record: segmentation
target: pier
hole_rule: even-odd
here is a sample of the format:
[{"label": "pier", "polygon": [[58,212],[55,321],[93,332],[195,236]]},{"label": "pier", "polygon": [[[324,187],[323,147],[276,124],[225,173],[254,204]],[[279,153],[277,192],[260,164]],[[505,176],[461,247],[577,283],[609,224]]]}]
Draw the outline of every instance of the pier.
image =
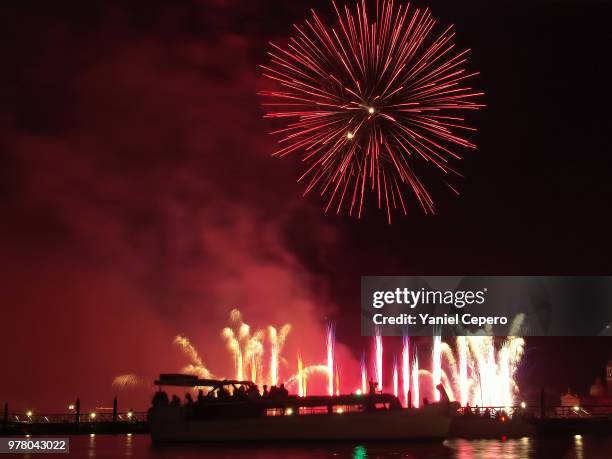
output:
[{"label": "pier", "polygon": [[67,435],[90,434],[116,434],[145,433],[149,431],[146,420],[146,411],[119,411],[117,400],[115,396],[112,409],[99,409],[87,412],[82,412],[79,397],[66,413],[35,413],[30,411],[22,412],[9,412],[9,403],[4,403],[3,412],[0,427],[0,435]]}]

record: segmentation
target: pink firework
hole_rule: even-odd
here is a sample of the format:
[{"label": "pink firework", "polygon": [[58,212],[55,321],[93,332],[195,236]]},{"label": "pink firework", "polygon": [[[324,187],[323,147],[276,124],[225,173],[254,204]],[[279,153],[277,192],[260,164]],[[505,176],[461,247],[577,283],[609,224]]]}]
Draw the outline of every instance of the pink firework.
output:
[{"label": "pink firework", "polygon": [[345,6],[343,10],[334,5],[337,15],[337,26],[327,27],[316,13],[302,26],[295,25],[296,33],[283,48],[271,43],[270,64],[263,67],[264,76],[274,81],[280,89],[262,92],[267,118],[279,118],[284,126],[272,133],[280,136],[278,149],[274,154],[281,157],[299,151],[307,168],[299,180],[306,182],[304,195],[315,190],[326,200],[326,211],[333,207],[338,214],[344,208],[352,215],[362,216],[366,194],[373,193],[379,208],[384,208],[390,223],[393,209],[408,213],[406,191],[410,190],[425,213],[435,213],[434,202],[425,183],[425,174],[431,179],[436,177],[457,194],[457,189],[449,183],[451,176],[461,176],[455,165],[463,158],[457,150],[476,147],[463,134],[476,129],[469,126],[463,114],[483,106],[474,101],[484,93],[474,90],[465,82],[478,73],[469,73],[463,68],[468,50],[456,51],[452,26],[435,33],[436,23],[429,10],[414,9],[408,4],[395,6],[393,0],[382,0],[377,3],[374,21],[370,21],[364,0],[352,10]]}]

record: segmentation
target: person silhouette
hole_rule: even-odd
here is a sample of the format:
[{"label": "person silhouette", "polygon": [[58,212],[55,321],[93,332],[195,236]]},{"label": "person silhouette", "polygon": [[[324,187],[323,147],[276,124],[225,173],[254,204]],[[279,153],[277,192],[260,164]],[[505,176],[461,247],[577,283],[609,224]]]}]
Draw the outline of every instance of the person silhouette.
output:
[{"label": "person silhouette", "polygon": [[373,381],[371,378],[369,381],[369,395],[375,395],[376,393],[376,389],[378,385],[378,383]]}]

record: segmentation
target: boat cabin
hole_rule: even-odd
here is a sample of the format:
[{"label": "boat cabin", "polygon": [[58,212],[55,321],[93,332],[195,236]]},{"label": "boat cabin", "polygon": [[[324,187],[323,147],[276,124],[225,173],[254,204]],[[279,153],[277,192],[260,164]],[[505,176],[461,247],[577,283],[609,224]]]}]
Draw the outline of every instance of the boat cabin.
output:
[{"label": "boat cabin", "polygon": [[[163,374],[154,382],[159,388],[153,399],[153,410],[156,406],[165,405],[180,407],[187,419],[208,419],[276,416],[327,415],[349,414],[370,411],[401,410],[402,406],[398,398],[390,394],[369,394],[365,395],[349,394],[333,396],[304,396],[291,395],[285,390],[272,391],[268,394],[262,394],[252,381],[200,379],[196,376],[179,374]],[[170,402],[163,388],[164,386],[183,387],[190,390],[182,400],[175,395]],[[195,389],[197,393],[195,399],[191,394]]]}]

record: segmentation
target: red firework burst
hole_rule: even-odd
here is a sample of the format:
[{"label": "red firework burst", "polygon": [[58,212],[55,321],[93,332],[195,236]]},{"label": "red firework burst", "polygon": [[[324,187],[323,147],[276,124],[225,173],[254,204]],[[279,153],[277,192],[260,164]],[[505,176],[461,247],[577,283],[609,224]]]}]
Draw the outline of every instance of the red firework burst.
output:
[{"label": "red firework burst", "polygon": [[467,124],[461,112],[482,107],[473,100],[484,93],[475,91],[464,82],[478,73],[467,73],[463,67],[468,51],[456,52],[452,26],[437,35],[433,33],[436,22],[428,10],[412,9],[409,4],[395,6],[392,0],[381,0],[376,9],[375,21],[370,24],[364,1],[356,5],[354,14],[347,6],[342,14],[334,2],[338,20],[337,28],[328,28],[314,11],[303,27],[295,25],[296,34],[284,48],[271,43],[270,64],[264,67],[264,76],[275,81],[283,89],[261,92],[267,112],[266,117],[287,120],[283,128],[271,133],[280,135],[280,149],[273,154],[281,157],[300,150],[307,167],[300,179],[307,182],[304,195],[316,189],[327,201],[326,211],[333,207],[339,213],[344,208],[361,218],[366,192],[376,194],[379,209],[385,206],[389,222],[393,208],[407,212],[405,192],[411,189],[425,213],[435,213],[434,203],[420,173],[432,168],[441,173],[443,183],[458,193],[445,179],[451,175],[461,175],[452,165],[461,159],[455,148],[476,148],[458,132],[476,130]]}]

